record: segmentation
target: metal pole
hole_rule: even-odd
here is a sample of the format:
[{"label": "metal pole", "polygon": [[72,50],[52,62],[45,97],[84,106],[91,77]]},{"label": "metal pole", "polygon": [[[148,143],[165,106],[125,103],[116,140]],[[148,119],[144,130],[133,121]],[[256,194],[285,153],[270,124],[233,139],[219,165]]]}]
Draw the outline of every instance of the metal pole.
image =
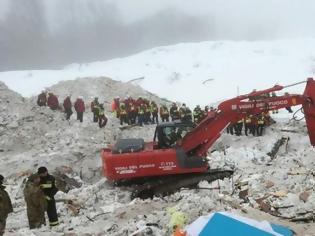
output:
[{"label": "metal pole", "polygon": [[300,82],[299,82],[285,86],[282,88],[286,88],[294,86],[308,82],[306,81],[302,81]]}]

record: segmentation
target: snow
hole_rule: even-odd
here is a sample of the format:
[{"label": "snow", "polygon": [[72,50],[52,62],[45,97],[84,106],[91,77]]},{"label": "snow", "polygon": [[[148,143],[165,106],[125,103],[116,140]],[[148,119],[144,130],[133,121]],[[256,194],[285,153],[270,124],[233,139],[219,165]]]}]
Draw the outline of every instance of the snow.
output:
[{"label": "snow", "polygon": [[[174,101],[184,101],[192,106],[198,104],[204,105],[236,96],[239,90],[241,94],[250,92],[254,88],[259,89],[268,88],[277,83],[283,85],[305,80],[307,77],[314,76],[315,70],[315,38],[302,39],[297,39],[270,41],[215,41],[195,43],[184,43],[176,45],[154,48],[126,58],[119,58],[103,62],[97,62],[69,65],[60,70],[9,71],[0,73],[0,81],[4,82],[13,90],[27,97],[37,94],[43,89],[63,80],[71,80],[81,77],[98,77],[103,76],[124,82],[141,77],[146,77],[143,81],[133,82],[141,85],[144,89]],[[300,91],[301,86],[287,90],[290,91]],[[215,79],[204,84],[202,82],[208,79]]]}]

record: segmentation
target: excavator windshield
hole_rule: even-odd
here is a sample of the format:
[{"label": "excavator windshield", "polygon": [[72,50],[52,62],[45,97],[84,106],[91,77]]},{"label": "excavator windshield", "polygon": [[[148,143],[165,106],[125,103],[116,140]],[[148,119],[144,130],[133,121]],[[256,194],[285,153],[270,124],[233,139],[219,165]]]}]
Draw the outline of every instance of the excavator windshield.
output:
[{"label": "excavator windshield", "polygon": [[177,141],[183,139],[186,135],[188,133],[195,127],[195,124],[190,122],[185,123],[179,122],[171,122],[167,123],[164,123],[157,126],[156,129],[154,138],[154,142],[157,142],[157,146],[159,149],[164,148],[168,148],[173,147],[176,145]]}]

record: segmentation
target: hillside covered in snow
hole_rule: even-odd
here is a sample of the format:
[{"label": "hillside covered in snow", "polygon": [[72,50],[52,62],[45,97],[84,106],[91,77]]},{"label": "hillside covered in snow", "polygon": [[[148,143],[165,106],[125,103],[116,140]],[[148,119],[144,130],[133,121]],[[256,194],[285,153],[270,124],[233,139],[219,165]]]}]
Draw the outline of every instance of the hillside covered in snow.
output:
[{"label": "hillside covered in snow", "polygon": [[[6,178],[7,189],[13,199],[14,213],[9,216],[7,224],[7,236],[18,235],[24,236],[33,235],[129,235],[144,228],[141,235],[153,235],[160,236],[169,235],[171,231],[169,210],[174,207],[188,216],[187,225],[199,216],[215,211],[229,211],[259,220],[266,220],[288,226],[296,231],[298,235],[314,235],[315,228],[313,223],[298,224],[290,222],[290,219],[307,218],[312,217],[315,210],[314,148],[310,145],[304,121],[296,122],[290,121],[291,115],[285,112],[272,117],[278,122],[267,128],[264,137],[234,136],[224,133],[211,149],[208,157],[211,168],[235,168],[233,180],[227,179],[210,184],[204,181],[199,184],[200,189],[183,189],[169,196],[143,200],[131,198],[131,193],[128,189],[111,185],[101,174],[100,150],[108,143],[112,143],[119,137],[142,137],[148,141],[152,140],[155,126],[135,127],[128,130],[120,130],[118,120],[108,112],[109,122],[105,129],[101,129],[93,123],[91,113],[87,111],[83,124],[77,122],[73,116],[69,123],[60,111],[52,111],[47,108],[37,107],[33,98],[25,98],[9,89],[0,81],[0,159],[1,163],[0,171]],[[59,173],[75,182],[66,193],[58,192],[56,199],[73,199],[77,210],[60,200],[57,204],[61,225],[52,229],[47,226],[37,230],[28,230],[25,204],[22,193],[26,176],[42,165],[46,165],[53,174]],[[86,79],[62,82],[48,89],[59,94],[61,98],[66,94],[65,88],[72,89],[70,93],[88,96],[92,88],[102,88],[106,80],[106,87],[120,86],[122,93],[128,93],[132,96],[151,96],[146,91],[132,85],[106,79]],[[283,137],[289,138],[289,142],[281,148],[275,158],[271,158],[269,154],[276,142]],[[111,99],[112,93],[96,93],[106,101]]]},{"label": "hillside covered in snow", "polygon": [[[271,87],[276,83],[285,85],[304,80],[315,74],[315,39],[310,38],[306,39],[300,39],[269,41],[217,41],[194,43],[185,43],[171,46],[159,47],[125,58],[118,58],[109,61],[67,65],[63,70],[41,70],[0,72],[0,81],[4,82],[12,89],[27,97],[37,94],[44,88],[63,80],[71,80],[81,77],[98,77],[102,76],[126,82],[137,78],[144,77],[144,79],[133,82],[138,84],[149,91],[174,101],[181,101],[193,105],[199,104],[203,105],[219,101],[241,94],[247,93],[255,89],[262,89]],[[301,91],[295,87],[293,91]],[[204,82],[212,78],[212,81]]]}]

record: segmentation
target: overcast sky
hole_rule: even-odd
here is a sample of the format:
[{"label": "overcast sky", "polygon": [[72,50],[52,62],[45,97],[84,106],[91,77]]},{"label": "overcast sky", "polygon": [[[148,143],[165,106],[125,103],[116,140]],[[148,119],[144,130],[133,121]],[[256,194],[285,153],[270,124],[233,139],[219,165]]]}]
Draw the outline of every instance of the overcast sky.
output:
[{"label": "overcast sky", "polygon": [[194,42],[210,40],[269,40],[289,38],[315,37],[315,0],[177,0],[0,0],[0,71],[8,70],[58,68],[73,62],[88,62],[125,56],[157,46],[186,42]]}]

